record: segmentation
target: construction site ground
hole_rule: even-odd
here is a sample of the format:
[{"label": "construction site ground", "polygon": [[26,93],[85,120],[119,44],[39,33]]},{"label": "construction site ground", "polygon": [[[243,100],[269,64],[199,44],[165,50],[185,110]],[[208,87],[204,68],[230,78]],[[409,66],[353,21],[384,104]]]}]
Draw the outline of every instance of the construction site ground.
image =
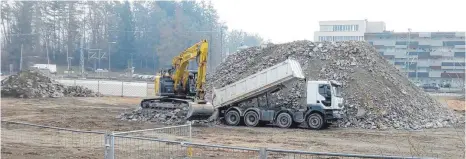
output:
[{"label": "construction site ground", "polygon": [[[247,127],[232,127],[220,125],[211,127],[205,126],[193,126],[194,142],[214,144],[253,147],[264,147],[303,150],[309,151],[387,155],[420,156],[447,158],[464,158],[465,151],[464,142],[464,126],[453,128],[430,129],[418,131],[392,130],[371,130],[348,128],[331,128],[326,130],[318,131],[303,129],[283,129],[272,127],[251,128]],[[23,99],[1,98],[1,120],[24,122],[72,129],[102,131],[125,131],[151,128],[163,126],[152,123],[122,121],[116,117],[126,110],[134,109],[139,102],[139,98],[103,97],[99,98],[64,98],[42,99]],[[54,154],[71,158],[103,158],[103,147],[96,145],[75,150],[39,144],[42,142],[31,142],[38,140],[54,138],[55,133],[41,133],[35,137],[41,138],[20,143],[7,136],[2,136],[2,157],[13,158],[50,158],[46,155]],[[29,133],[33,132],[11,130],[2,126],[2,135],[8,134]],[[452,103],[449,98],[437,97],[443,103]],[[96,140],[100,140],[99,136],[95,136]]]}]

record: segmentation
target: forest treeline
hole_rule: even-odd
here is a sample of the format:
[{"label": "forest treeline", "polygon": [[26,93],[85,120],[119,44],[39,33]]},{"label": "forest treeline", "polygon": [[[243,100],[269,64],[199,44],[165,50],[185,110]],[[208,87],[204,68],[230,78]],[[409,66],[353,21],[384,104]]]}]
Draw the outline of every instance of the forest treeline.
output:
[{"label": "forest treeline", "polygon": [[236,51],[241,45],[254,46],[260,45],[265,40],[256,34],[247,33],[240,30],[228,30],[228,26],[221,22],[217,13],[209,1],[135,1],[131,2],[125,1],[1,1],[1,11],[2,57],[1,61],[2,71],[8,71],[13,64],[14,70],[18,70],[21,62],[23,68],[36,63],[49,63],[64,66],[80,66],[81,60],[80,56],[82,47],[86,67],[108,69],[109,54],[112,71],[124,70],[133,65],[136,71],[150,71],[164,67],[170,67],[172,58],[188,47],[203,39],[208,39],[211,49],[208,66],[214,67],[220,63],[222,58],[227,51],[232,52]]}]

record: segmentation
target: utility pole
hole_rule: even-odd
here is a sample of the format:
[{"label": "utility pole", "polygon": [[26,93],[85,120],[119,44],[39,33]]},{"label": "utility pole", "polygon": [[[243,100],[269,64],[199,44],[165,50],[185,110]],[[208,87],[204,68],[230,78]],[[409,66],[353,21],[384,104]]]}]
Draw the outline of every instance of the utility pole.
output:
[{"label": "utility pole", "polygon": [[98,58],[99,56],[98,61],[98,69],[102,68],[101,67],[101,52],[99,48],[98,53]]},{"label": "utility pole", "polygon": [[68,50],[70,49],[67,48],[66,56],[67,62],[67,71],[71,70],[70,69],[70,64],[69,51]]},{"label": "utility pole", "polygon": [[409,61],[410,57],[409,59],[410,55],[409,54],[410,50],[409,52],[410,46],[410,38],[411,30],[409,27],[408,32],[408,37],[407,48],[405,64],[407,76],[408,80],[409,78],[409,72],[410,60]]},{"label": "utility pole", "polygon": [[[416,68],[415,66],[416,71],[415,78],[417,82],[418,80],[418,72],[419,58],[419,53],[420,52],[416,51],[417,52],[416,55],[417,53],[416,60]],[[409,29],[410,34],[411,33],[411,29]]]},{"label": "utility pole", "polygon": [[212,54],[212,49],[211,49],[213,45],[212,46],[213,40],[213,23],[211,23],[210,34],[211,32],[210,37],[210,43],[208,57],[208,72],[211,72],[212,70],[212,56],[213,52]]},{"label": "utility pole", "polygon": [[47,68],[48,68],[50,63],[49,56],[48,45],[47,40],[45,41],[46,49],[47,63]]},{"label": "utility pole", "polygon": [[84,77],[85,70],[84,69],[84,63],[85,65],[84,60],[84,54],[83,50],[84,44],[83,46],[84,42],[84,38],[85,34],[83,30],[83,35],[81,39],[80,46],[80,57],[81,73],[82,77]]},{"label": "utility pole", "polygon": [[223,63],[225,56],[224,58],[223,43],[223,39],[224,41],[223,34],[223,24],[220,28],[220,39],[221,53],[221,60]]},{"label": "utility pole", "polygon": [[22,71],[23,59],[23,44],[21,44],[20,53],[20,69],[19,67],[20,71]]},{"label": "utility pole", "polygon": [[111,46],[109,45],[117,43],[115,42],[108,42],[108,70],[110,73],[111,67]]}]

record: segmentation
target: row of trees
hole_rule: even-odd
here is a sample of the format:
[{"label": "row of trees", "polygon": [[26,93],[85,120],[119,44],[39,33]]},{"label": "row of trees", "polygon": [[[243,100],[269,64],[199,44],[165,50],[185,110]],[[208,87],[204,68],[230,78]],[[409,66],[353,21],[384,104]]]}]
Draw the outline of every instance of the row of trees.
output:
[{"label": "row of trees", "polygon": [[[2,62],[2,71],[8,70],[11,63],[17,71],[21,64],[25,67],[35,63],[49,63],[64,66],[79,66],[83,60],[86,67],[97,68],[108,68],[110,62],[112,71],[124,70],[132,66],[138,71],[151,71],[163,67],[169,67],[173,56],[202,39],[208,39],[211,49],[208,66],[213,67],[220,63],[227,50],[236,51],[240,45],[255,46],[260,44],[264,41],[260,36],[237,30],[228,31],[228,27],[219,21],[218,14],[210,2],[183,1],[179,2],[173,1],[135,1],[131,2],[111,1],[1,1]],[[82,49],[84,58],[80,57]]]}]

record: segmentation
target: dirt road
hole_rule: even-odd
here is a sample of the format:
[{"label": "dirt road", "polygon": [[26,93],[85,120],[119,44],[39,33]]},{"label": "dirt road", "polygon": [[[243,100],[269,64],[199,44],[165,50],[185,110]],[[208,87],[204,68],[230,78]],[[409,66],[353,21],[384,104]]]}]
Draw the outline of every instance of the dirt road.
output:
[{"label": "dirt road", "polygon": [[[444,158],[464,158],[464,127],[454,128],[431,129],[420,131],[413,131],[389,130],[385,131],[335,128],[321,131],[314,131],[303,129],[282,129],[270,127],[253,128],[243,127],[213,126],[215,127],[193,127],[194,142],[239,146],[280,148],[324,152],[395,155],[412,156],[424,156]],[[152,123],[130,122],[117,119],[118,115],[126,110],[134,109],[140,100],[136,98],[102,97],[104,98],[70,98],[40,99],[15,99],[1,98],[1,115],[2,120],[25,122],[74,129],[98,131],[124,131],[158,127],[162,126]],[[2,157],[11,158],[48,158],[51,153],[68,158],[102,158],[103,154],[101,135],[89,135],[90,141],[76,141],[82,144],[82,149],[73,149],[40,145],[46,141],[53,143],[67,143],[75,141],[67,141],[56,140],[56,133],[42,131],[38,133],[20,128],[5,127],[2,123]],[[29,138],[20,142],[16,142],[18,133]],[[145,143],[133,143],[143,145]]]}]

